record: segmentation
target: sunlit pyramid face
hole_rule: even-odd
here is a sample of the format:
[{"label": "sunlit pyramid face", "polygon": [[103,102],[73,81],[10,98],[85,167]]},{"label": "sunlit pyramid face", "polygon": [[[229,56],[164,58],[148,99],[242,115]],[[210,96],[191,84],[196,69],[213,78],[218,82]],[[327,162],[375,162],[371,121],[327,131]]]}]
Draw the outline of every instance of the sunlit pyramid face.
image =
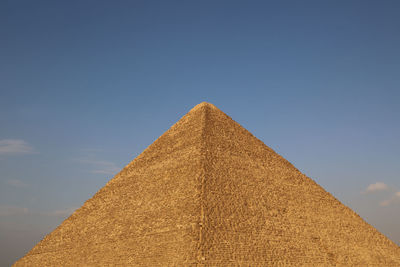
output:
[{"label": "sunlit pyramid face", "polygon": [[275,265],[312,266],[317,265],[400,266],[400,248],[371,226],[283,158],[213,105],[208,103],[202,103],[196,106],[146,149],[77,210],[55,230],[38,243],[26,256],[16,262],[15,266],[200,266],[262,266]]}]

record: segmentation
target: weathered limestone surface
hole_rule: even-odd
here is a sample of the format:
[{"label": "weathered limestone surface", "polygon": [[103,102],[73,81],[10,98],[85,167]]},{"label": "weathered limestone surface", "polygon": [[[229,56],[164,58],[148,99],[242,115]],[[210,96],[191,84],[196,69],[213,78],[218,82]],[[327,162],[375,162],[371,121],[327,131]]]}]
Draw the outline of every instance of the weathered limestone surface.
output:
[{"label": "weathered limestone surface", "polygon": [[26,255],[13,266],[274,266],[400,266],[400,248],[326,191],[221,111],[211,104],[203,103],[195,107],[128,165],[80,208],[40,242]]}]

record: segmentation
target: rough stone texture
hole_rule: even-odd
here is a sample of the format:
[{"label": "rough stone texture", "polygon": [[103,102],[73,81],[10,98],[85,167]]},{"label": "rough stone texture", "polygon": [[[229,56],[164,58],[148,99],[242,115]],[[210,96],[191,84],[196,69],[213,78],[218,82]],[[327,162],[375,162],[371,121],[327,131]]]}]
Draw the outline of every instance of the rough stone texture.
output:
[{"label": "rough stone texture", "polygon": [[239,266],[291,265],[296,266],[400,266],[400,248],[326,191],[221,111],[211,104],[201,102],[144,151],[56,229],[35,246],[28,254],[16,262],[14,266]]}]

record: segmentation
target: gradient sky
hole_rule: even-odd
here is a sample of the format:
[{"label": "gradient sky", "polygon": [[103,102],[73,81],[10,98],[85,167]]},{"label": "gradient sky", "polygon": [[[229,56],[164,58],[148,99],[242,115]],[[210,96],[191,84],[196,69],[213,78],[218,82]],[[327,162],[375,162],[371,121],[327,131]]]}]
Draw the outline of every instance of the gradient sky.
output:
[{"label": "gradient sky", "polygon": [[22,256],[108,181],[115,174],[195,105],[203,101],[211,102],[288,160],[396,243],[400,244],[400,124],[400,1],[374,1],[147,1],[38,1],[6,0],[0,2],[0,266],[7,266]]}]

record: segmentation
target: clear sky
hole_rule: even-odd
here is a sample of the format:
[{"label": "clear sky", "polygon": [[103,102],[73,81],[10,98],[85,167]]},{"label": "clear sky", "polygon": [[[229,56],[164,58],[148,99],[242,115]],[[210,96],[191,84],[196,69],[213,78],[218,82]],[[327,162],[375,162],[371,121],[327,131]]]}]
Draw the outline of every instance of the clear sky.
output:
[{"label": "clear sky", "polygon": [[211,102],[229,115],[395,242],[400,243],[400,124],[400,1],[354,1],[129,1],[40,1],[6,0],[0,2],[0,266],[6,266],[22,256],[108,181],[115,174],[195,105],[203,101]]}]

